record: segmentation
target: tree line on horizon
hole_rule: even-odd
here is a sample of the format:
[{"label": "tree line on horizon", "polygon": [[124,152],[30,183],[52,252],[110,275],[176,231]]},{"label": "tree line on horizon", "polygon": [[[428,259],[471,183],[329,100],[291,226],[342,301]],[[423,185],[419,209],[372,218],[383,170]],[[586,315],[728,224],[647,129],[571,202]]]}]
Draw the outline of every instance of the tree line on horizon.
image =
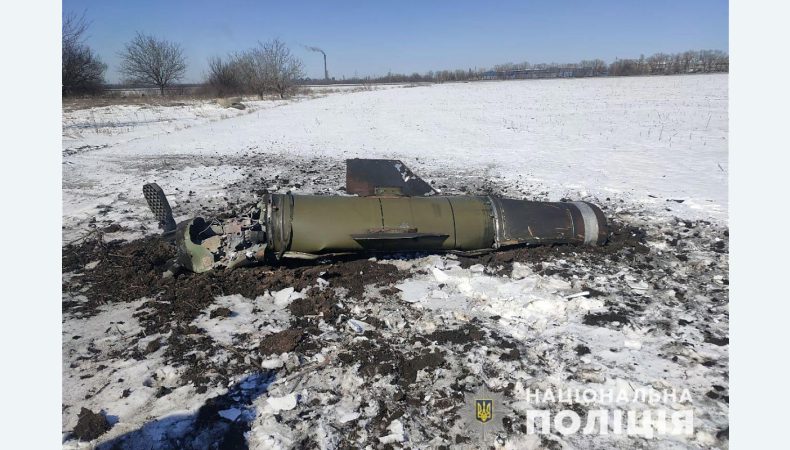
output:
[{"label": "tree line on horizon", "polygon": [[[236,95],[256,95],[260,97],[271,94],[284,98],[294,92],[298,85],[310,84],[364,83],[444,82],[524,78],[655,75],[724,72],[729,72],[729,56],[721,50],[692,50],[675,54],[657,53],[648,57],[642,55],[637,59],[618,59],[609,64],[599,58],[568,64],[531,64],[527,62],[499,64],[490,69],[444,70],[407,74],[390,73],[386,75],[335,79],[312,79],[305,76],[302,61],[291,53],[290,49],[280,39],[273,39],[246,50],[222,56],[210,57],[203,85],[206,93],[219,96]],[[119,71],[124,77],[123,84],[130,86],[144,86],[157,88],[162,96],[183,79],[187,68],[187,60],[180,44],[137,32],[118,55],[121,61]],[[62,93],[63,97],[97,95],[105,91],[107,84],[104,77],[107,67],[85,42],[85,34],[90,24],[83,16],[71,14],[64,17],[62,27]]]},{"label": "tree line on horizon", "polygon": [[[528,62],[499,64],[490,69],[486,68],[479,68],[464,70],[446,70],[407,74],[390,73],[384,76],[343,78],[341,82],[352,83],[445,82],[460,81],[471,81],[487,79],[506,79],[529,78],[652,75],[669,75],[695,73],[729,72],[729,55],[721,50],[690,50],[684,52],[668,54],[664,53],[657,53],[648,57],[642,55],[637,59],[617,59],[609,64],[600,59],[583,60],[578,63],[548,63],[532,64]],[[313,79],[308,81],[315,84],[331,84],[338,80]]]}]

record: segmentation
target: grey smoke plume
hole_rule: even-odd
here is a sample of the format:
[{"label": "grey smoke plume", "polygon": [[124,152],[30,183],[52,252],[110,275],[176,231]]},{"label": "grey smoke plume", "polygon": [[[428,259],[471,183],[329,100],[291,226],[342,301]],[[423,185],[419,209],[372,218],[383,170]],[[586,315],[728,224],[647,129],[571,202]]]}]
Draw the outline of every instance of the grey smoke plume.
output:
[{"label": "grey smoke plume", "polygon": [[324,59],[325,79],[327,80],[329,79],[326,61],[326,53],[320,48],[313,46],[303,46],[308,50],[314,52],[318,52],[322,53]]},{"label": "grey smoke plume", "polygon": [[319,52],[326,56],[326,53],[320,48],[312,46],[304,46],[307,50],[315,52]]}]

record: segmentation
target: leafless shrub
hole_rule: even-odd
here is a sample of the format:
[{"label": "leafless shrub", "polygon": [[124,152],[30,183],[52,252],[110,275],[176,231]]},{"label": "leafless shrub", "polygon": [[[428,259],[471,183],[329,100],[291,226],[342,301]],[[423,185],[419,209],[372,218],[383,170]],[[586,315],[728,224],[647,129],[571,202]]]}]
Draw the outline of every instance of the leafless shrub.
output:
[{"label": "leafless shrub", "polygon": [[85,21],[84,14],[79,17],[73,14],[69,14],[63,18],[62,29],[62,95],[66,96],[90,94],[96,94],[102,92],[104,85],[104,73],[107,67],[84,42],[84,36],[90,24]]},{"label": "leafless shrub", "polygon": [[230,93],[245,93],[257,95],[260,99],[269,93],[274,93],[283,98],[296,92],[296,82],[303,77],[302,62],[292,54],[286,45],[280,39],[275,39],[238,54],[233,54],[224,59],[217,57],[209,59],[209,70],[207,82],[220,95],[226,95]]},{"label": "leafless shrub", "polygon": [[165,89],[183,78],[186,68],[186,60],[180,45],[176,43],[155,38],[138,32],[134,38],[126,45],[124,50],[120,52],[121,62],[120,72],[127,77],[128,82],[138,84],[157,86],[163,96]]},{"label": "leafless shrub", "polygon": [[211,57],[208,62],[209,70],[207,79],[207,83],[213,90],[216,95],[223,96],[234,94],[242,93],[243,89],[242,82],[242,74],[239,65],[238,58],[231,57],[224,61],[221,57]]}]

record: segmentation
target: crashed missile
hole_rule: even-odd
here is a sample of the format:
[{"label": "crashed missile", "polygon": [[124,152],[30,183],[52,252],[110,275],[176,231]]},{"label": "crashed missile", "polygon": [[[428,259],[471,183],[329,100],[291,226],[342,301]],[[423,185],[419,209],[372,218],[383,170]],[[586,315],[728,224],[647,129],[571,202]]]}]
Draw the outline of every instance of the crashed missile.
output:
[{"label": "crashed missile", "polygon": [[203,272],[218,267],[232,268],[253,263],[281,260],[285,258],[314,259],[348,254],[378,252],[447,252],[472,255],[518,245],[574,244],[581,245],[604,245],[609,234],[606,218],[598,207],[588,202],[541,202],[511,199],[494,196],[438,196],[429,185],[415,175],[401,161],[387,160],[352,159],[347,161],[346,192],[358,196],[327,196],[284,194],[266,194],[252,211],[234,219],[210,222],[199,217],[175,225],[169,204],[161,189],[155,184],[144,185],[144,195],[165,232],[175,238],[178,249],[177,265],[194,272]]}]

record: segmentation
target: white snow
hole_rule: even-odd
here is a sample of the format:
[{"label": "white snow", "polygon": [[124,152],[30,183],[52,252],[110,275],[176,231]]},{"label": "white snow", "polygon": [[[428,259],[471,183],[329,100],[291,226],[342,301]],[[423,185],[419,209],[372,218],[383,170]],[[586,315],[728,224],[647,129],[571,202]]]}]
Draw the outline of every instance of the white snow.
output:
[{"label": "white snow", "polygon": [[603,307],[603,301],[578,295],[568,295],[573,289],[571,284],[553,276],[535,275],[529,267],[515,262],[513,272],[509,278],[484,274],[480,267],[461,268],[454,260],[447,260],[435,255],[413,261],[416,268],[430,269],[430,275],[413,277],[397,285],[402,299],[416,307],[422,307],[442,312],[472,316],[500,316],[499,323],[514,336],[523,338],[546,327],[551,320],[563,319],[570,314],[582,314]]},{"label": "white snow", "polygon": [[404,429],[402,424],[398,419],[392,421],[390,425],[386,428],[391,432],[388,435],[380,437],[379,440],[382,444],[390,444],[398,442],[402,442],[404,439]]},{"label": "white snow", "polygon": [[276,369],[282,367],[284,363],[283,359],[279,357],[274,357],[276,358],[271,358],[261,361],[260,366],[265,369]]},{"label": "white snow", "polygon": [[[436,188],[457,193],[457,187],[488,179],[512,197],[553,200],[567,197],[607,203],[607,213],[636,225],[651,224],[650,251],[669,254],[675,251],[658,233],[675,226],[674,218],[711,220],[716,227],[727,227],[727,75],[692,76],[612,78],[463,83],[356,91],[285,101],[248,102],[249,110],[224,109],[201,101],[174,107],[118,106],[67,112],[63,115],[63,238],[67,242],[114,222],[124,227],[104,239],[131,239],[158,232],[140,191],[143,182],[157,181],[169,196],[177,220],[208,212],[214,213],[255,198],[254,181],[265,180],[269,190],[342,194],[345,157],[380,157],[400,159],[417,175],[436,180]],[[247,438],[251,448],[292,448],[308,435],[321,448],[335,448],[346,426],[354,428],[360,442],[433,446],[448,443],[438,436],[420,437],[423,417],[405,416],[391,421],[384,432],[367,427],[379,412],[376,399],[395,395],[388,376],[366,381],[350,366],[338,367],[337,352],[363,344],[369,330],[391,339],[403,333],[425,334],[478,322],[529,350],[519,358],[552,373],[546,377],[482,348],[447,356],[447,364],[438,370],[419,370],[416,382],[427,394],[420,400],[429,406],[454,383],[486,378],[489,387],[503,389],[513,383],[515,404],[527,407],[525,389],[538,387],[569,388],[605,387],[623,391],[656,386],[693,390],[701,431],[686,440],[660,442],[680,447],[716,445],[715,429],[726,422],[727,405],[704,397],[712,382],[727,385],[727,347],[706,342],[700,327],[678,328],[674,323],[699,321],[700,311],[726,311],[726,272],[711,276],[710,283],[725,293],[693,292],[687,298],[673,277],[694,277],[721,261],[691,237],[685,243],[689,261],[674,266],[664,279],[649,278],[623,261],[612,267],[591,267],[569,256],[531,265],[517,262],[504,274],[479,263],[464,269],[458,258],[449,255],[378,261],[414,275],[395,285],[400,291],[391,303],[380,302],[375,289],[366,289],[365,299],[343,299],[348,307],[343,329],[322,321],[318,325],[323,348],[309,360],[301,360],[298,352],[270,355],[254,363],[281,376],[245,410],[233,406],[218,413],[227,420],[251,420]],[[138,360],[112,356],[131,345],[142,347],[167,335],[146,336],[134,315],[147,300],[106,305],[94,317],[63,316],[63,436],[74,427],[81,406],[108,413],[117,423],[100,439],[104,442],[144,426],[151,443],[185,428],[206,399],[225,393],[227,385],[199,392],[178,382],[182,369],[168,365],[162,348]],[[223,348],[251,353],[262,337],[288,328],[293,320],[286,306],[305,294],[288,287],[251,299],[237,294],[220,296],[192,323]],[[582,321],[586,313],[607,311],[607,301],[620,305],[625,297],[643,310],[628,324],[587,325]],[[544,444],[534,436],[511,436],[501,448],[537,448]],[[627,448],[635,443],[612,436],[596,442],[603,446]],[[540,269],[574,266],[575,274],[543,274]],[[727,323],[706,323],[706,329],[726,337]],[[316,401],[318,416],[301,420],[299,414]],[[321,289],[332,289],[334,280],[317,279]],[[91,261],[85,270],[95,270],[107,261]],[[307,176],[297,171],[309,166],[319,173]],[[298,173],[300,186],[282,180]],[[232,313],[210,317],[221,306]],[[74,281],[80,275],[64,274],[64,281]],[[63,300],[86,301],[81,294]],[[579,344],[590,353],[576,355]],[[81,446],[71,439],[63,447]],[[672,328],[665,336],[659,325]],[[462,366],[468,377],[458,377]]]},{"label": "white snow", "polygon": [[295,292],[294,287],[288,287],[290,288],[285,288],[279,291],[274,294],[274,303],[277,307],[282,308],[287,306],[294,300],[298,298],[303,298],[302,294]]},{"label": "white snow", "polygon": [[[435,172],[462,179],[480,175],[511,187],[511,194],[550,198],[612,197],[638,203],[659,212],[669,208],[685,217],[727,219],[727,75],[608,78],[464,83],[364,91],[285,102],[264,103],[246,111],[216,110],[218,106],[192,104],[181,107],[157,107],[141,112],[139,107],[110,107],[64,113],[64,150],[88,146],[90,150],[63,153],[63,212],[66,240],[79,237],[92,217],[118,222],[137,230],[148,215],[140,190],[144,182],[157,181],[178,204],[189,190],[197,192],[190,206],[176,205],[176,214],[196,214],[210,199],[228,195],[228,186],[241,178],[246,155],[271,155],[283,158],[278,167],[255,167],[261,176],[269,176],[290,158],[314,157],[338,160],[353,157],[382,157],[402,159],[416,174],[426,176]],[[109,137],[89,130],[94,117],[97,122],[137,123],[132,126],[113,126]],[[213,121],[194,118],[211,111]]]},{"label": "white snow", "polygon": [[[196,411],[208,398],[216,394],[217,390],[211,389],[203,393],[197,393],[193,388],[186,386],[176,388],[179,372],[164,363],[160,350],[141,360],[127,359],[105,356],[99,361],[93,361],[92,354],[111,355],[127,350],[130,344],[144,345],[152,339],[162,336],[152,336],[144,340],[138,340],[137,336],[142,330],[133,315],[148,299],[143,299],[133,302],[105,306],[100,313],[85,319],[70,317],[63,321],[63,430],[72,430],[82,406],[97,412],[105,411],[115,424],[102,438],[111,439],[138,428],[152,418],[174,417]],[[151,426],[147,433],[165,433],[177,426],[177,422],[165,421],[159,426]],[[160,398],[156,395],[160,388],[174,388],[168,396]],[[72,440],[64,444],[64,448],[80,448],[80,442]],[[190,421],[185,421],[184,426],[188,426]]]},{"label": "white snow", "polygon": [[[294,289],[290,287],[277,292],[272,295],[268,294],[254,299],[248,299],[238,294],[216,297],[214,306],[205,312],[195,320],[193,324],[206,330],[211,338],[224,345],[229,346],[234,344],[236,336],[243,334],[252,339],[287,328],[290,318],[290,314],[285,308],[287,303],[282,303],[283,298],[287,299],[299,295],[294,293]],[[211,319],[211,313],[221,307],[228,308],[231,312],[230,317],[218,316]]]},{"label": "white snow", "polygon": [[93,151],[98,148],[120,144],[143,138],[170,133],[250,113],[260,109],[277,107],[285,103],[281,101],[244,100],[245,110],[223,107],[212,101],[188,101],[172,106],[143,104],[127,105],[114,105],[69,111],[63,112],[63,150],[65,155],[83,152]]}]

